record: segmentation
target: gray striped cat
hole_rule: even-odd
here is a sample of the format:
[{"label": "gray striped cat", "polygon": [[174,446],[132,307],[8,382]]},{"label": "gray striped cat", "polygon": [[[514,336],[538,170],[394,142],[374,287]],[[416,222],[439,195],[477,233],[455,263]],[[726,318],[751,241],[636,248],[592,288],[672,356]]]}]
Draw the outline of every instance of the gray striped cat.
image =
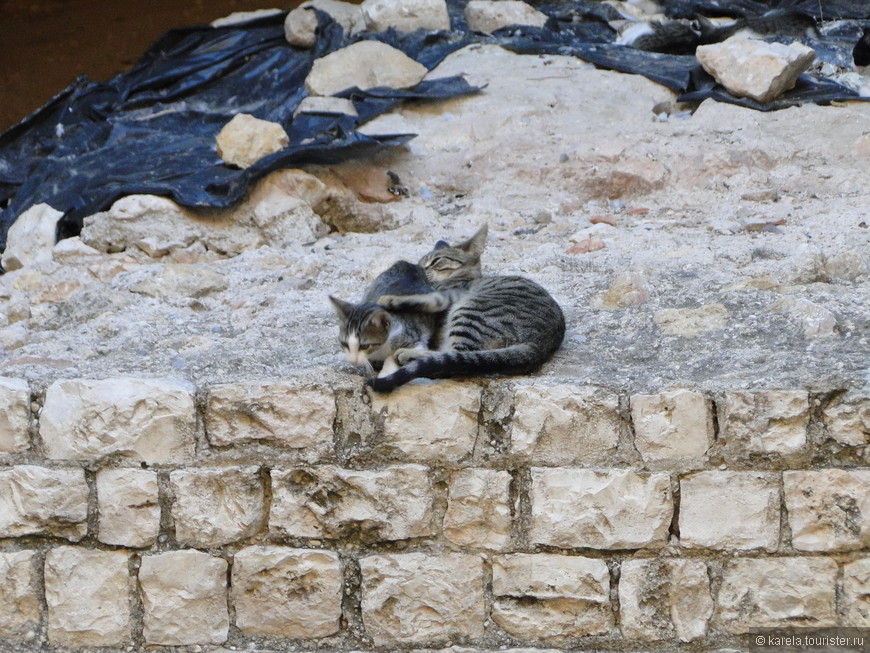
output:
[{"label": "gray striped cat", "polygon": [[377,302],[394,312],[409,311],[436,314],[446,312],[438,350],[402,349],[396,351],[396,360],[401,367],[396,372],[366,381],[375,391],[388,392],[415,378],[438,378],[502,374],[524,374],[537,369],[560,347],[565,333],[565,321],[561,309],[547,291],[531,280],[517,276],[480,276],[480,258],[488,231],[484,225],[471,239],[454,247],[440,241],[434,250],[421,259],[420,266],[436,290],[407,296],[397,294],[382,296]]}]

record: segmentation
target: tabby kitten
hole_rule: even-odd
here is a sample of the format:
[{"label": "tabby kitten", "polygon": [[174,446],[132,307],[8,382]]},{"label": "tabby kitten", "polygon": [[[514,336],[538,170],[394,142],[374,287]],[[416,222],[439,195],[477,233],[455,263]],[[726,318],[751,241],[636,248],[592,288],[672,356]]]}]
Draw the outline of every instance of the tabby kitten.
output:
[{"label": "tabby kitten", "polygon": [[526,278],[517,276],[480,276],[480,258],[488,231],[484,225],[471,239],[454,247],[441,242],[419,262],[435,291],[409,295],[385,295],[377,302],[393,311],[414,311],[436,314],[446,311],[439,350],[401,349],[396,352],[396,360],[402,367],[393,373],[366,381],[378,392],[388,392],[415,378],[439,378],[494,374],[524,374],[538,368],[561,346],[565,330],[564,316],[558,304],[541,286]]}]

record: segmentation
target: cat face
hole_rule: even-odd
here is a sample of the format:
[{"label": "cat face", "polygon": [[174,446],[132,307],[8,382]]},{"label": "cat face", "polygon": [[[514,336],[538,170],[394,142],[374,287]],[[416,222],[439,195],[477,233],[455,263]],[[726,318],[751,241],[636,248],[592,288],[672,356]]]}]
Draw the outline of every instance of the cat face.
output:
[{"label": "cat face", "polygon": [[450,245],[444,241],[438,241],[434,249],[423,257],[419,263],[429,281],[434,284],[462,280],[481,278],[480,258],[484,248],[488,229],[486,223],[468,240],[455,246]]},{"label": "cat face", "polygon": [[391,353],[386,345],[390,335],[392,320],[388,312],[376,304],[354,304],[329,296],[330,301],[340,320],[339,331],[339,341],[344,355],[351,364],[364,368],[370,372],[373,368],[373,363],[380,363]]}]

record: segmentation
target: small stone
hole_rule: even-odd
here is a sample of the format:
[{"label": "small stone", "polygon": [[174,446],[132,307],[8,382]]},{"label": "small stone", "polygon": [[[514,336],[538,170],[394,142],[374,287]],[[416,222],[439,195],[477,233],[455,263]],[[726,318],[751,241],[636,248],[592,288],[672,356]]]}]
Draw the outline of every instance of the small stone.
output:
[{"label": "small stone", "polygon": [[768,188],[741,194],[741,199],[748,201],[759,202],[765,202],[770,201],[774,202],[779,200],[779,191],[775,188]]},{"label": "small stone", "polygon": [[0,377],[0,455],[20,453],[30,448],[29,428],[30,420],[30,392],[28,383],[21,379]]},{"label": "small stone", "polygon": [[870,273],[870,267],[867,254],[853,248],[850,248],[825,258],[823,265],[825,272],[830,279],[848,282],[853,282]]},{"label": "small stone", "polygon": [[776,454],[782,456],[802,453],[806,446],[809,415],[809,402],[807,393],[803,391],[768,391],[764,392],[727,392],[722,403],[719,416],[721,432],[720,440],[724,446],[725,454],[732,458],[743,458],[748,454]]},{"label": "small stone", "polygon": [[24,638],[28,632],[39,627],[41,613],[40,601],[37,593],[37,579],[34,566],[35,551],[30,550],[0,551],[0,638]]},{"label": "small stone", "polygon": [[308,96],[302,100],[293,114],[294,118],[300,114],[317,114],[358,116],[358,113],[352,101],[344,98],[315,96]]},{"label": "small stone", "polygon": [[219,132],[216,139],[217,145],[217,153],[226,163],[243,169],[251,166],[261,159],[280,151],[289,144],[289,137],[281,124],[259,119],[249,114],[239,113],[234,116]]},{"label": "small stone", "polygon": [[354,4],[337,0],[308,0],[289,12],[285,20],[284,27],[285,36],[288,42],[296,47],[307,48],[313,47],[316,42],[316,32],[318,25],[316,13],[312,9],[323,11],[340,24],[346,36],[353,36],[364,29],[365,24],[360,7]]},{"label": "small stone", "polygon": [[617,219],[613,216],[601,215],[595,215],[591,216],[589,220],[592,225],[601,224],[605,224],[613,227],[617,227],[618,223]]},{"label": "small stone", "polygon": [[51,535],[65,538],[74,542],[81,540],[87,532],[88,500],[89,491],[83,469],[53,469],[29,465],[21,465],[0,470],[0,538],[33,535]]},{"label": "small stone", "polygon": [[779,299],[771,305],[770,310],[775,313],[788,314],[801,328],[804,336],[808,338],[819,338],[836,336],[837,318],[831,311],[820,305],[803,298],[787,296]]},{"label": "small stone", "polygon": [[311,71],[305,81],[305,88],[310,95],[330,96],[353,87],[366,90],[378,87],[386,87],[394,89],[406,89],[417,85],[428,72],[427,68],[412,59],[399,50],[381,42],[368,40],[358,42],[333,52],[314,61]]},{"label": "small stone", "polygon": [[787,45],[767,42],[736,35],[723,42],[701,46],[696,49],[696,55],[701,66],[730,92],[739,97],[747,97],[762,103],[769,103],[784,92],[793,88],[798,77],[811,66],[816,56],[814,50],[798,42]]},{"label": "small stone", "polygon": [[79,236],[62,239],[55,245],[52,251],[52,256],[55,261],[62,262],[67,262],[91,259],[100,255],[99,251],[83,242]]},{"label": "small stone", "polygon": [[98,539],[106,544],[139,548],[154,545],[159,532],[160,516],[159,496],[156,471],[131,468],[99,470],[96,477],[99,517]]},{"label": "small stone", "polygon": [[729,313],[725,306],[719,302],[702,306],[695,309],[663,309],[655,313],[653,320],[665,335],[673,335],[687,337],[694,337],[710,331],[724,329],[727,324]]},{"label": "small stone", "polygon": [[590,303],[593,308],[601,310],[616,310],[638,305],[646,302],[649,298],[649,285],[647,279],[641,272],[629,270],[620,273],[616,276],[609,288],[604,292],[593,297]]},{"label": "small stone", "polygon": [[226,290],[229,284],[224,275],[205,264],[194,264],[166,263],[157,275],[145,280],[130,287],[129,291],[151,297],[164,299],[179,298],[199,298]]},{"label": "small stone", "polygon": [[6,272],[10,272],[34,264],[47,262],[52,260],[52,251],[56,243],[56,233],[57,223],[64,214],[54,209],[47,204],[37,204],[22,212],[11,225],[8,230],[5,249],[0,257],[0,263]]},{"label": "small stone", "polygon": [[[582,254],[606,248],[605,244],[602,240],[594,238],[587,238],[571,246],[566,252],[570,254]],[[500,1],[509,1],[507,0],[497,0]]]},{"label": "small stone", "polygon": [[30,331],[24,324],[19,322],[10,326],[0,329],[0,351],[7,350],[7,351],[17,349],[28,343],[30,336]]},{"label": "small stone", "polygon": [[443,523],[444,538],[457,545],[485,548],[493,550],[505,550],[510,546],[512,521],[511,514],[510,489],[511,477],[510,472],[485,469],[464,469],[453,473],[450,479],[448,494],[448,504]]},{"label": "small stone", "polygon": [[412,32],[419,29],[426,30],[450,30],[451,25],[445,0],[363,0],[361,7],[367,30],[371,32],[382,32],[392,28],[399,32]]},{"label": "small stone", "polygon": [[682,390],[652,395],[633,395],[630,400],[632,419],[635,431],[635,445],[645,463],[666,460],[680,460],[688,462],[702,462],[714,441],[713,414],[711,402],[701,394]]},{"label": "small stone", "polygon": [[543,27],[548,18],[546,14],[538,11],[528,4],[519,0],[471,0],[465,6],[464,15],[469,27],[473,31],[490,34],[500,29],[514,25]]},{"label": "small stone", "polygon": [[843,565],[843,590],[842,605],[845,606],[844,627],[870,628],[870,558],[862,558]]},{"label": "small stone", "polygon": [[142,557],[139,578],[142,595],[144,642],[149,645],[182,646],[196,644],[223,644],[227,639],[229,628],[229,617],[227,605],[227,561],[196,550],[179,550]]}]

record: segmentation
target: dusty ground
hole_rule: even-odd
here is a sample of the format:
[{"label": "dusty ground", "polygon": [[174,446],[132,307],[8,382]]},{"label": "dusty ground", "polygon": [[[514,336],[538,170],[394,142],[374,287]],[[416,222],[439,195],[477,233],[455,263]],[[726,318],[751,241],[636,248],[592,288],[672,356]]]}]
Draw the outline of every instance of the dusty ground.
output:
[{"label": "dusty ground", "polygon": [[476,47],[452,55],[433,75],[463,73],[486,89],[474,97],[404,108],[369,125],[369,131],[412,131],[420,135],[403,148],[350,166],[397,173],[409,196],[384,207],[394,228],[377,233],[335,233],[314,242],[260,248],[220,261],[204,254],[195,260],[194,277],[209,283],[170,285],[158,293],[141,294],[142,282],[164,280],[176,259],[152,259],[140,252],[102,254],[0,277],[8,325],[0,330],[0,375],[26,377],[39,384],[68,376],[169,375],[205,382],[244,378],[301,376],[346,381],[356,374],[339,356],[336,321],[326,300],[327,292],[354,299],[377,273],[397,258],[417,259],[439,238],[460,239],[488,221],[491,238],[483,262],[488,273],[524,273],[546,286],[564,307],[569,328],[563,347],[541,373],[633,392],[687,386],[702,389],[804,387],[820,391],[863,386],[870,381],[870,300],[868,195],[864,170],[870,147],[870,105],[857,103],[831,107],[808,106],[767,114],[707,101],[693,114],[656,118],[652,106],[672,98],[670,91],[640,77],[597,70],[579,60],[554,56],[517,56],[493,47]]}]

